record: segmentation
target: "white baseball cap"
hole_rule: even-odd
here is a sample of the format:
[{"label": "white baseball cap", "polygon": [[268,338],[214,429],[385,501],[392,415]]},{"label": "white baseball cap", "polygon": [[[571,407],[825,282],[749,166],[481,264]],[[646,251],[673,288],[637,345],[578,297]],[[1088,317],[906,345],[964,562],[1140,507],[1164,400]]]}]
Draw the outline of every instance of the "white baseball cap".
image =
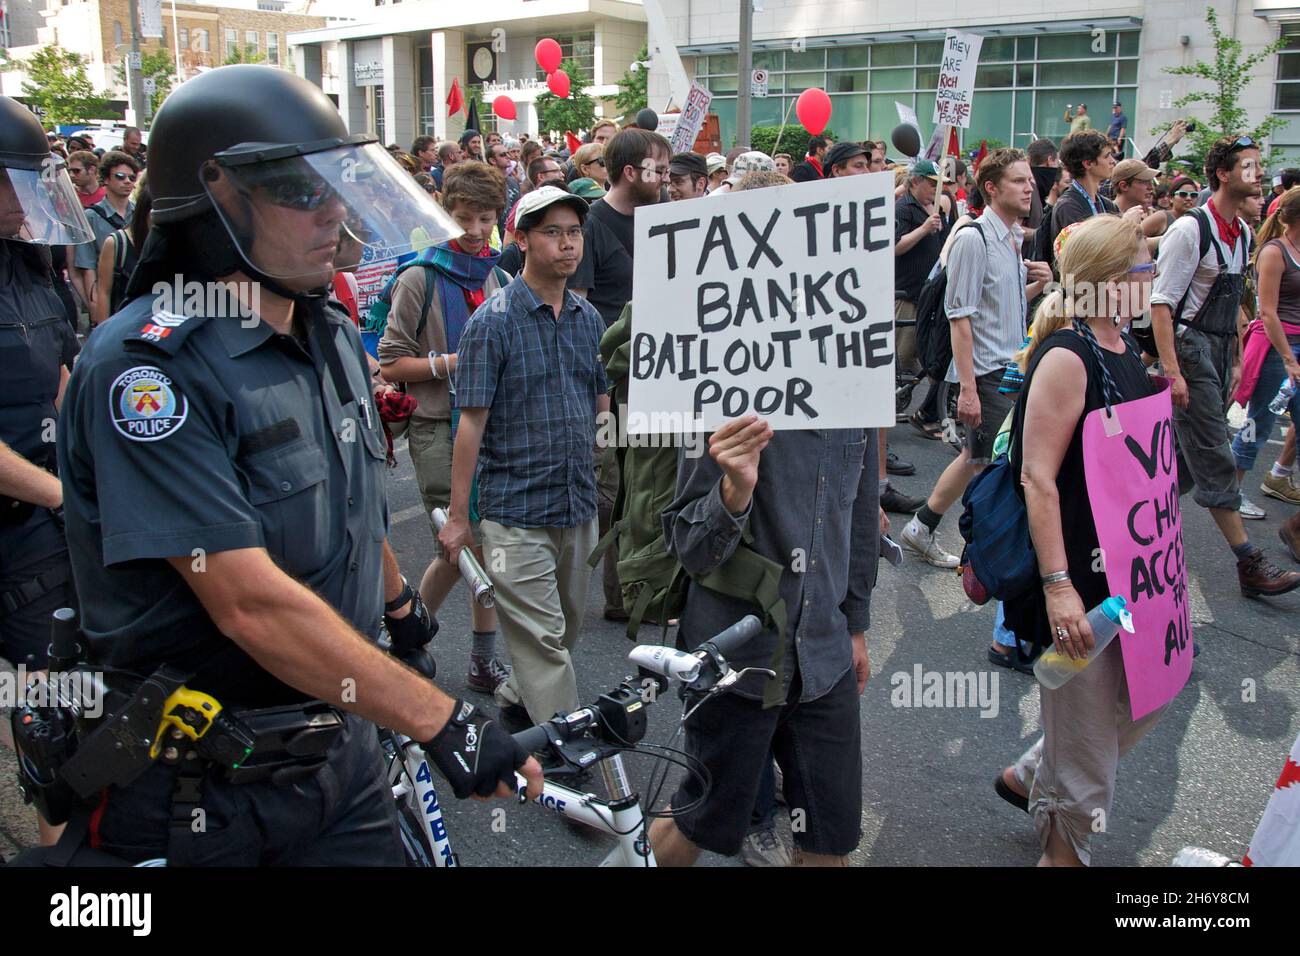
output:
[{"label": "white baseball cap", "polygon": [[570,205],[581,219],[585,219],[589,208],[588,204],[584,199],[569,192],[552,185],[545,185],[520,196],[514,217],[517,226],[527,218],[558,202]]}]

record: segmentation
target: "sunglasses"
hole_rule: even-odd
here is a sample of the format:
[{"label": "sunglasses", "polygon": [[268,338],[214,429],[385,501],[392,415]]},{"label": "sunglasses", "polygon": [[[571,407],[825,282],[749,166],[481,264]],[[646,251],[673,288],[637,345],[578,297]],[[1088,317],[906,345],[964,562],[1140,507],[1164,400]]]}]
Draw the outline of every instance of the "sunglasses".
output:
[{"label": "sunglasses", "polygon": [[1255,148],[1259,145],[1248,136],[1240,136],[1233,142],[1232,150],[1250,148]]},{"label": "sunglasses", "polygon": [[603,157],[598,157],[583,165],[588,165],[595,164],[601,166],[602,168],[605,167],[606,163]]},{"label": "sunglasses", "polygon": [[131,174],[119,172],[114,172],[112,175],[115,180],[134,183],[138,177],[134,174]]},{"label": "sunglasses", "polygon": [[1174,196],[1186,199],[1196,199],[1199,193],[1192,191],[1180,191],[1173,193]]}]

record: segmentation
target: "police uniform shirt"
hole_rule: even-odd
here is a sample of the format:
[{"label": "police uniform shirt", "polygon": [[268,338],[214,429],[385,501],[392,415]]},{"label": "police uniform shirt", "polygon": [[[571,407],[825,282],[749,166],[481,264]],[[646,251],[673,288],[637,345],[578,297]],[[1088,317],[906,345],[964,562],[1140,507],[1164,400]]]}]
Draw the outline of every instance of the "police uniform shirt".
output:
[{"label": "police uniform shirt", "polygon": [[[190,317],[151,312],[152,298],[142,296],[95,332],[70,380],[58,433],[69,547],[87,635],[97,664],[148,672],[165,661],[198,672],[190,685],[244,705],[299,700],[302,696],[274,679],[217,630],[191,590],[165,559],[186,557],[198,571],[211,554],[234,549],[264,547],[283,570],[312,589],[362,632],[376,637],[382,610],[382,546],[388,524],[384,482],[386,443],[371,398],[369,377],[358,333],[343,312],[329,306],[305,345],[256,319]],[[337,390],[322,344],[336,347],[347,386]]]}]

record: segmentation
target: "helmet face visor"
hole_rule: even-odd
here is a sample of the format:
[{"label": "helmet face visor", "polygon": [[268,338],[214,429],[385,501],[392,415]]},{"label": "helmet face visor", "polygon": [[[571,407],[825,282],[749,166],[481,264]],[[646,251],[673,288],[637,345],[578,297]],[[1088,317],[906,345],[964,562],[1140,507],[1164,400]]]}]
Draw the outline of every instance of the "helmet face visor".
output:
[{"label": "helmet face visor", "polygon": [[0,168],[0,238],[45,245],[74,245],[91,241],[92,231],[65,166],[53,155],[37,169]]},{"label": "helmet face visor", "polygon": [[304,290],[325,284],[335,272],[364,263],[397,258],[415,249],[452,238],[463,232],[454,221],[377,142],[255,162],[240,163],[214,159],[204,165],[204,187],[242,257],[256,270],[275,279],[295,280]]}]

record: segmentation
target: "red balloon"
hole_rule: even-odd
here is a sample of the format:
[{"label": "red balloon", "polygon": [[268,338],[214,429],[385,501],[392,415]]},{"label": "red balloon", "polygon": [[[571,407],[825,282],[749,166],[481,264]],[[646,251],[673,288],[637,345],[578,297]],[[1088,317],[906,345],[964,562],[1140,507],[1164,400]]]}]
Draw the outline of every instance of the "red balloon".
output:
[{"label": "red balloon", "polygon": [[570,92],[570,79],[565,71],[561,70],[556,70],[548,75],[547,80],[547,85],[550,91],[559,98],[567,98]]},{"label": "red balloon", "polygon": [[493,102],[493,110],[496,115],[503,119],[512,121],[516,119],[517,115],[516,104],[508,95],[500,95]]},{"label": "red balloon", "polygon": [[824,90],[817,88],[810,88],[803,91],[799,96],[796,103],[796,114],[802,126],[813,136],[819,135],[827,126],[832,112],[831,100]]},{"label": "red balloon", "polygon": [[561,47],[557,41],[551,38],[545,38],[537,42],[535,49],[535,59],[542,70],[549,74],[554,72],[559,68],[562,57]]}]

